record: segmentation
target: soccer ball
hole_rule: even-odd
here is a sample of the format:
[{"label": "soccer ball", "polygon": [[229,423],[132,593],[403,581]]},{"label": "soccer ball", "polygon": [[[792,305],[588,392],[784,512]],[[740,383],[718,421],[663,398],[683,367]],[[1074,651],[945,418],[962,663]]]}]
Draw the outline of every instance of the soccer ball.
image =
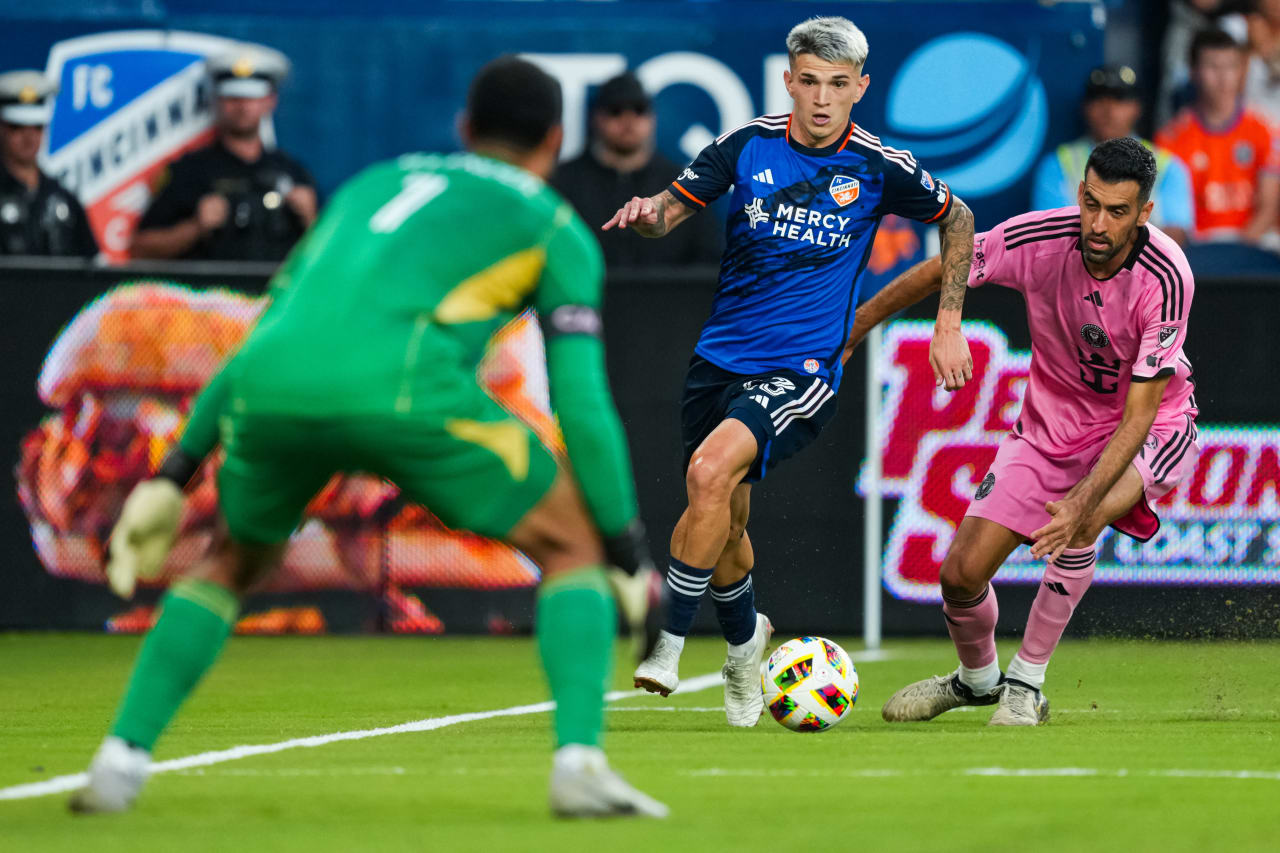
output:
[{"label": "soccer ball", "polygon": [[849,716],[858,694],[859,684],[857,672],[849,656],[838,644],[821,637],[801,637],[786,642],[772,653],[761,676],[765,704],[774,718],[785,727],[795,731],[822,731],[834,726]]}]

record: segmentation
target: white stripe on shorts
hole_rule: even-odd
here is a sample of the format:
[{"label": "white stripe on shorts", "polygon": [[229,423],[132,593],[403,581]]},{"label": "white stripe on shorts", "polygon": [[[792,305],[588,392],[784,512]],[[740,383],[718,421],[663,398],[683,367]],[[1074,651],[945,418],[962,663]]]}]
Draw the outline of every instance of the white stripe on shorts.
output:
[{"label": "white stripe on shorts", "polygon": [[776,424],[775,434],[779,435],[796,419],[809,419],[820,410],[824,404],[834,396],[834,391],[827,387],[823,394],[803,408],[789,412],[781,422]]},{"label": "white stripe on shorts", "polygon": [[775,427],[788,412],[798,407],[806,405],[815,394],[819,393],[824,384],[821,379],[815,378],[813,382],[798,399],[793,400],[781,406],[770,414]]}]

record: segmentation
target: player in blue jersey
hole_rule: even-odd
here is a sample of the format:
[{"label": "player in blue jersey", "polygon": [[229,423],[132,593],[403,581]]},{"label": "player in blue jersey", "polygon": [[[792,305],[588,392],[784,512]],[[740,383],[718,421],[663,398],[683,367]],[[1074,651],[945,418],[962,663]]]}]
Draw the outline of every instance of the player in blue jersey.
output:
[{"label": "player in blue jersey", "polygon": [[841,356],[857,302],[858,286],[880,219],[890,213],[940,225],[944,285],[931,355],[940,385],[956,388],[971,371],[968,349],[958,325],[972,253],[973,216],[947,185],[923,169],[909,152],[890,147],[850,120],[851,109],[866,91],[870,78],[861,73],[869,50],[863,32],[843,17],[819,17],[798,24],[786,38],[790,66],[783,79],[795,105],[791,114],[764,115],[718,138],[659,195],[629,200],[603,228],[633,228],[644,236],[659,237],[725,193],[732,192],[718,291],[689,367],[681,408],[689,505],[672,534],[668,579],[671,600],[667,625],[653,653],[635,670],[635,686],[666,695],[678,686],[678,660],[702,595],[709,585],[727,643],[725,707],[730,726],[755,726],[764,707],[757,673],[773,627],[756,609],[750,574],[755,559],[746,529],[752,485],[778,464],[811,443],[833,415],[842,366]]}]

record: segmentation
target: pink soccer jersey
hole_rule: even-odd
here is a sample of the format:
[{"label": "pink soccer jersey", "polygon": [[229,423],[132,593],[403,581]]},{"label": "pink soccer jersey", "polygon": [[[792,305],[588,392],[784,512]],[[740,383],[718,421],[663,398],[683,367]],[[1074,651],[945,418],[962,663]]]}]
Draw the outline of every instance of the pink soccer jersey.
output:
[{"label": "pink soccer jersey", "polygon": [[1081,228],[1078,206],[1019,215],[977,236],[968,285],[973,288],[992,283],[1012,288],[1024,294],[1032,347],[1029,385],[1014,431],[1047,457],[1062,459],[1097,453],[1120,424],[1130,382],[1172,375],[1153,426],[1183,425],[1197,414],[1191,364],[1182,351],[1194,288],[1193,277],[1182,251],[1172,239],[1152,225],[1141,228],[1135,245],[1119,271],[1105,280],[1094,279],[1086,269],[1080,248]]}]

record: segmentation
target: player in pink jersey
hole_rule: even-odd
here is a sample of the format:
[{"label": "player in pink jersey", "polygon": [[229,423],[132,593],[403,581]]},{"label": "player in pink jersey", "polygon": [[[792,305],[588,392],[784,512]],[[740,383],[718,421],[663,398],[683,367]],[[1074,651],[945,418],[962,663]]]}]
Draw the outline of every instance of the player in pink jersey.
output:
[{"label": "player in pink jersey", "polygon": [[[1192,471],[1199,453],[1191,366],[1183,352],[1193,288],[1192,272],[1175,241],[1148,223],[1156,168],[1152,154],[1134,139],[1115,139],[1100,144],[1089,158],[1078,192],[1079,206],[1017,216],[976,237],[969,287],[991,283],[1016,289],[1024,295],[1032,344],[1030,378],[1020,415],[974,495],[940,570],[944,616],[961,662],[956,672],[908,685],[889,699],[881,712],[887,721],[927,720],[958,706],[998,704],[991,725],[1037,725],[1048,719],[1048,702],[1041,691],[1048,660],[1093,576],[1096,540],[1107,525],[1143,542],[1153,537],[1160,524],[1150,505]],[[1009,554],[1025,541],[1048,565],[1029,617],[1022,645],[1002,676],[993,635],[999,610],[990,581]],[[846,355],[874,324],[940,288],[940,265],[936,257],[903,274],[857,312]],[[937,383],[951,391],[965,382],[939,375]]]}]

